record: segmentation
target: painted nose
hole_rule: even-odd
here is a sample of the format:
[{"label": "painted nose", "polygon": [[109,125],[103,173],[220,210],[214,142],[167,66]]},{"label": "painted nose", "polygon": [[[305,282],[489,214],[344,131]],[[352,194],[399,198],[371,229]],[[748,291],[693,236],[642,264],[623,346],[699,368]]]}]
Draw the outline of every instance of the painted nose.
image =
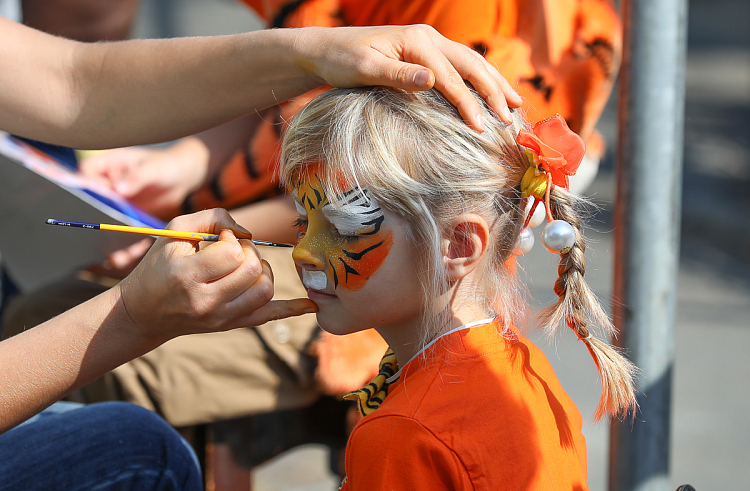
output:
[{"label": "painted nose", "polygon": [[296,244],[292,252],[292,258],[297,266],[303,269],[310,269],[319,270],[323,269],[325,262],[324,258],[322,254],[313,250],[311,241],[306,233]]}]

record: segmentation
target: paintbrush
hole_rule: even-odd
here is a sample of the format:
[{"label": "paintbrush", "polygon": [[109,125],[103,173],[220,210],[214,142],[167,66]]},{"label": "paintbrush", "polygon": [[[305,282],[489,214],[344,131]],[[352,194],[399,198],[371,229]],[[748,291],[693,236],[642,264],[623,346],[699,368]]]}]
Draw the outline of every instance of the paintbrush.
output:
[{"label": "paintbrush", "polygon": [[[199,241],[219,241],[219,234],[214,234],[193,232],[177,231],[165,229],[158,229],[117,225],[93,223],[46,219],[45,223],[52,225],[57,225],[78,228],[97,230],[105,230],[161,237]],[[260,240],[251,239],[254,244],[263,246],[280,247],[293,247],[292,245]]]}]

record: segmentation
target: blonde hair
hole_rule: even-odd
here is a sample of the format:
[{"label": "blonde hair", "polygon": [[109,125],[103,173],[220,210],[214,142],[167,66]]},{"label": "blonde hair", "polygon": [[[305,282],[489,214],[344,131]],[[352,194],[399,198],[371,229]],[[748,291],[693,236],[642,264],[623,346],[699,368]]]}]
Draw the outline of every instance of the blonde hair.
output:
[{"label": "blonde hair", "polygon": [[[452,235],[451,225],[460,214],[469,213],[480,215],[490,226],[490,244],[476,272],[476,303],[483,306],[488,315],[499,317],[505,326],[519,322],[526,309],[518,279],[505,267],[515,248],[523,223],[526,200],[521,198],[520,181],[529,164],[524,148],[516,144],[515,137],[524,124],[516,112],[514,125],[503,124],[479,97],[486,129],[480,134],[465,125],[457,110],[438,91],[410,92],[381,87],[330,90],[317,97],[295,116],[286,132],[281,153],[281,179],[288,188],[293,188],[308,166],[323,162],[322,179],[329,200],[335,203],[336,196],[353,188],[365,189],[383,207],[405,219],[410,237],[421,253],[421,279],[425,296],[423,345],[449,329],[450,309],[437,301],[450,286],[443,265],[442,238]],[[590,301],[598,304],[588,290],[575,290],[547,313],[547,325],[569,317],[567,305],[573,304],[588,310]],[[599,352],[591,351],[607,386],[621,387],[622,383],[607,376],[607,362],[598,359]],[[609,396],[603,407],[612,414],[618,413],[625,398],[621,397],[612,405]],[[572,298],[580,293],[588,294],[584,300]]]}]

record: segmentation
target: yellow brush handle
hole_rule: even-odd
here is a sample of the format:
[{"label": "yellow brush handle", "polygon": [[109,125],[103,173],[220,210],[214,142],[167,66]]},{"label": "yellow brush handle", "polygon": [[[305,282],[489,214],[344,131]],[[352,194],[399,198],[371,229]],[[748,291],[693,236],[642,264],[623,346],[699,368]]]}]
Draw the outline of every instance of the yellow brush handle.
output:
[{"label": "yellow brush handle", "polygon": [[99,224],[100,230],[107,230],[145,235],[157,236],[180,239],[197,240],[217,240],[218,236],[217,234],[178,231],[163,229],[158,229],[105,224]]},{"label": "yellow brush handle", "polygon": [[[171,238],[202,241],[219,241],[219,234],[215,234],[179,231],[118,225],[70,221],[51,219],[45,219],[46,224],[97,230],[105,230]],[[264,246],[291,248],[293,245],[260,240],[251,239],[254,244]]]}]

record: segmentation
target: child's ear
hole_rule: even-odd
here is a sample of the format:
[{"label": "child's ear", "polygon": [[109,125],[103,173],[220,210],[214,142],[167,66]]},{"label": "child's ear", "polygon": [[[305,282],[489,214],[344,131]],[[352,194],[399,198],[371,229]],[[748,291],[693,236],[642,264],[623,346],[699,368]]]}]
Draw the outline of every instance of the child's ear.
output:
[{"label": "child's ear", "polygon": [[488,226],[485,220],[477,214],[468,213],[460,215],[453,222],[448,236],[444,240],[444,255],[443,260],[449,280],[458,280],[464,277],[476,268],[487,249],[490,235]]}]

